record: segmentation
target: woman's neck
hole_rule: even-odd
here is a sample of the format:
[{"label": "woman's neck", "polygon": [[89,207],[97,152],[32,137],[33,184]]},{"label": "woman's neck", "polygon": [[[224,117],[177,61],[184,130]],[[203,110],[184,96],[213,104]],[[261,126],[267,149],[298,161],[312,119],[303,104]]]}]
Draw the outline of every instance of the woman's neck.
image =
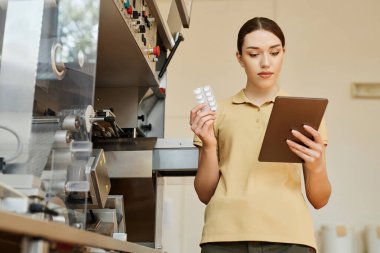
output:
[{"label": "woman's neck", "polygon": [[247,84],[245,89],[244,92],[248,99],[254,104],[258,106],[260,106],[264,103],[273,98],[278,91],[279,90],[279,86],[278,85],[274,85],[267,88],[262,88],[252,85]]}]

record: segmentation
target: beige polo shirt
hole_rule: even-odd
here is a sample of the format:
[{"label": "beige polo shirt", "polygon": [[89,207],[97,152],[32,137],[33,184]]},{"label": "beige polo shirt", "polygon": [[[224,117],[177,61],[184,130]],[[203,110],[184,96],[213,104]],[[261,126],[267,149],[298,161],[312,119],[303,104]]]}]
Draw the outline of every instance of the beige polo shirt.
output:
[{"label": "beige polo shirt", "polygon": [[[279,163],[259,162],[258,157],[275,97],[258,107],[250,103],[243,90],[234,96],[218,103],[217,117],[214,125],[215,133],[218,143],[218,150],[219,164],[221,175],[215,192],[205,210],[205,221],[201,243],[224,241],[262,241],[303,244],[316,248],[312,219],[301,190],[302,170],[302,165],[293,163]],[[327,131],[324,123],[322,123],[319,130],[323,140],[327,145]],[[202,146],[201,140],[195,135],[194,145]],[[281,89],[275,96],[286,95]]]}]

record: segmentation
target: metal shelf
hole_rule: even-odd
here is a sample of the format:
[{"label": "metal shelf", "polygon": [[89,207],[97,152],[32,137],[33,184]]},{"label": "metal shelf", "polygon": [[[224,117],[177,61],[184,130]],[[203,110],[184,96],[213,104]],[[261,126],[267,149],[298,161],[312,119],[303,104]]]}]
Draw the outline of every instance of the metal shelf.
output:
[{"label": "metal shelf", "polygon": [[133,243],[118,240],[102,235],[70,227],[66,225],[57,223],[33,219],[29,217],[7,212],[0,211],[0,231],[12,234],[21,235],[29,237],[40,238],[49,241],[80,245],[111,250],[116,250],[124,252],[147,253],[163,253],[163,251],[146,247]]}]

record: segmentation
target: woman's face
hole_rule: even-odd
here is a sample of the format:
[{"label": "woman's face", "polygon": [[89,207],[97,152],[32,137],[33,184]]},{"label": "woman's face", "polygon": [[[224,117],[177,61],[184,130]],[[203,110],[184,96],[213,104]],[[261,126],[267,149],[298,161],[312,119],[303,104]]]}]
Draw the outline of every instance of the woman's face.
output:
[{"label": "woman's face", "polygon": [[262,89],[271,88],[276,85],[281,69],[283,61],[285,50],[282,46],[280,39],[271,32],[263,30],[256,30],[246,35],[242,47],[242,52],[241,56],[237,51],[237,57],[239,62],[247,74],[248,84]]}]

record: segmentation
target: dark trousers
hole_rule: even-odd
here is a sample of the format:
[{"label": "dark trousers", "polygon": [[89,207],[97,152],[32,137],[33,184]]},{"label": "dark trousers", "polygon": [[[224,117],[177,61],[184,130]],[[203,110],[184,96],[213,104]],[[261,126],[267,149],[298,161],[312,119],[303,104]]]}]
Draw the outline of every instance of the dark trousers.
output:
[{"label": "dark trousers", "polygon": [[214,243],[206,243],[201,245],[202,248],[201,253],[315,253],[315,249],[308,246],[296,244],[277,243],[267,242],[216,242]]}]

